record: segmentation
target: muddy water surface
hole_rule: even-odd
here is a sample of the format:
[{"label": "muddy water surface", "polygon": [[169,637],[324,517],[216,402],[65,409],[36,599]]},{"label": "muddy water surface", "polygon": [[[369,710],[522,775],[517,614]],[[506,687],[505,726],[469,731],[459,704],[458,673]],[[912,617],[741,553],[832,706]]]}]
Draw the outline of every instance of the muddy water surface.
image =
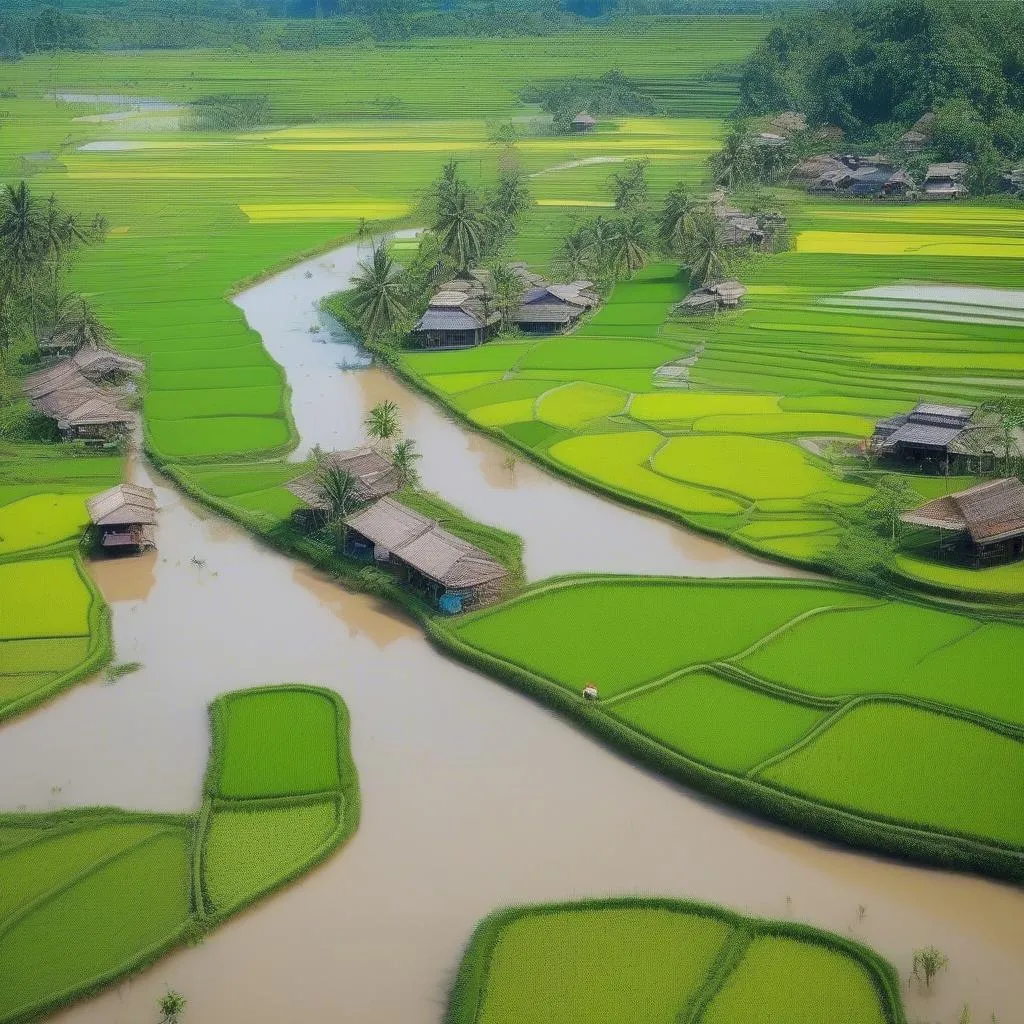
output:
[{"label": "muddy water surface", "polygon": [[[197,807],[208,739],[205,705],[230,688],[296,679],[329,686],[341,693],[352,712],[354,752],[363,794],[363,824],[349,845],[320,869],[218,930],[199,947],[175,953],[138,977],[57,1017],[66,1024],[129,1024],[150,1019],[155,1000],[169,984],[189,997],[188,1021],[278,1024],[283,1021],[438,1024],[463,946],[480,916],[509,903],[627,893],[654,893],[709,900],[754,913],[804,920],[870,942],[907,974],[912,949],[933,943],[950,955],[952,967],[928,995],[908,990],[912,1018],[953,1024],[967,1001],[977,1021],[1018,1022],[1024,993],[1019,967],[1024,946],[1024,894],[1014,888],[846,852],[746,818],[634,767],[523,696],[436,654],[414,625],[367,597],[346,593],[188,501],[159,478],[154,480],[161,508],[160,552],[145,559],[106,562],[93,567],[113,610],[118,660],[141,660],[143,669],[112,684],[94,681],[3,729],[0,757],[3,805],[38,808],[99,803],[162,809]],[[544,572],[544,556],[533,555],[535,571]],[[638,516],[645,529],[663,524]]]},{"label": "muddy water surface", "polygon": [[371,406],[387,399],[398,404],[405,433],[415,440],[423,457],[419,468],[425,485],[479,520],[511,530],[524,538],[526,570],[532,579],[565,572],[602,571],[718,576],[805,575],[799,571],[758,559],[730,547],[588,493],[518,458],[480,434],[467,430],[385,370],[371,366],[369,357],[340,325],[318,311],[321,298],[345,287],[365,249],[350,246],[305,262],[239,295],[235,300],[252,327],[260,332],[272,356],[285,368],[291,390],[293,415],[302,441],[294,457],[303,458],[315,444],[329,450],[365,443],[363,422]]}]

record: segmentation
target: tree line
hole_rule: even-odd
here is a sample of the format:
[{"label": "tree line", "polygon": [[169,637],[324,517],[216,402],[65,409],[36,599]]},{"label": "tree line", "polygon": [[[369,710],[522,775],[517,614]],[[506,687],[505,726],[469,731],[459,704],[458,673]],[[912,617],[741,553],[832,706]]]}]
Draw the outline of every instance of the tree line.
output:
[{"label": "tree line", "polygon": [[[23,182],[0,188],[0,404],[10,404],[3,400],[13,355],[30,367],[40,360],[40,344],[51,340],[64,348],[98,347],[109,341],[109,331],[85,298],[66,287],[65,277],[83,248],[102,242],[107,233],[107,221],[98,213],[87,223],[53,195],[41,199]],[[33,428],[27,413],[20,418],[6,410],[0,425],[7,436],[31,435]]]},{"label": "tree line", "polygon": [[854,0],[822,9],[786,12],[742,66],[740,112],[753,115],[793,109],[805,113],[812,127],[829,124],[842,129],[851,140],[888,147],[925,113],[935,112],[930,150],[937,159],[983,162],[1024,159],[1024,6],[1014,0]]}]

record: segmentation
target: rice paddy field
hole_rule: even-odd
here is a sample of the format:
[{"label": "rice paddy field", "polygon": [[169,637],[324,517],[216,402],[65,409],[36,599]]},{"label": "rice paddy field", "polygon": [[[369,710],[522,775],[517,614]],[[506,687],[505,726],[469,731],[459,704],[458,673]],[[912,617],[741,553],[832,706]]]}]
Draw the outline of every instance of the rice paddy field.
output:
[{"label": "rice paddy field", "polygon": [[108,808],[0,815],[0,1022],[28,1021],[141,968],[183,941],[195,941],[224,918],[304,872],[340,845],[358,826],[359,804],[355,771],[348,752],[348,724],[345,706],[333,691],[293,685],[249,690],[224,695],[212,705],[213,753],[208,768],[203,805],[198,813],[156,814]]},{"label": "rice paddy field", "polygon": [[111,643],[107,607],[86,572],[79,551],[79,539],[88,520],[84,499],[120,479],[121,467],[119,458],[86,456],[46,445],[1,445],[0,450],[0,721],[45,701],[100,666],[110,655]]},{"label": "rice paddy field", "polygon": [[[535,587],[506,605],[467,616],[451,629],[456,646],[478,662],[569,711],[611,741],[685,779],[720,789],[750,806],[786,815],[786,806],[810,802],[818,808],[804,826],[862,845],[893,843],[914,855],[949,841],[952,863],[990,857],[997,872],[1019,880],[1024,870],[1024,817],[1019,801],[1006,798],[1024,776],[1024,702],[1010,682],[1024,646],[1021,626],[890,600],[826,584],[780,581],[706,581],[621,577],[568,577]],[[586,685],[596,685],[600,699],[586,702],[581,693]]]},{"label": "rice paddy field", "polygon": [[631,899],[519,908],[499,912],[481,923],[466,954],[451,998],[449,1019],[456,1024],[567,1024],[584,1019],[607,1024],[632,1019],[638,1002],[644,1007],[644,1020],[657,1024],[734,1024],[778,1024],[902,1024],[905,1020],[897,980],[891,967],[867,949],[840,937],[801,926],[741,917],[718,908],[666,900]]}]

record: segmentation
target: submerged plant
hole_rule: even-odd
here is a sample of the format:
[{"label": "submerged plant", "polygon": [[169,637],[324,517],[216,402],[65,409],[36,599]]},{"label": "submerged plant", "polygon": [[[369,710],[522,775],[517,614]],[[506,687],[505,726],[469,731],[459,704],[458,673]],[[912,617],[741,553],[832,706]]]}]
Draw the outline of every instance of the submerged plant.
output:
[{"label": "submerged plant", "polygon": [[178,1024],[187,1002],[183,996],[171,988],[166,994],[157,1000],[158,1007],[161,1013],[160,1024]]},{"label": "submerged plant", "polygon": [[949,961],[947,956],[933,946],[929,946],[914,952],[911,977],[924,982],[926,987],[930,987],[931,982],[937,974],[948,966]]},{"label": "submerged plant", "polygon": [[107,681],[114,682],[126,675],[139,671],[143,666],[141,662],[135,661],[123,662],[109,665],[105,671],[105,677]]}]

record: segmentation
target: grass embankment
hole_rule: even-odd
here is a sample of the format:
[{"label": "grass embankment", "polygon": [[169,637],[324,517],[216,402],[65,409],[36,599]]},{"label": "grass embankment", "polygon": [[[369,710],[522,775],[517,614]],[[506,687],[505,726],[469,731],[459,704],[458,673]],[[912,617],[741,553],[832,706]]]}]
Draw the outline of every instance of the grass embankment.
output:
[{"label": "grass embankment", "polygon": [[[840,841],[1024,881],[1024,813],[1018,801],[1006,799],[1024,773],[1024,700],[1007,682],[1024,646],[1024,627],[893,601],[833,585],[778,581],[700,581],[621,577],[569,577],[539,585],[502,606],[429,627],[441,646],[561,709],[617,747],[692,785],[767,815]],[[591,683],[598,687],[600,700],[584,702],[581,689]]]},{"label": "grass embankment", "polygon": [[34,1019],[139,969],[184,941],[195,941],[227,917],[303,873],[347,840],[359,823],[359,798],[355,769],[349,753],[347,711],[335,692],[290,684],[222,695],[211,706],[212,746],[200,812],[189,814],[150,814],[110,808],[88,808],[51,813],[0,814],[0,1020],[7,1024]]},{"label": "grass embankment", "polygon": [[569,1024],[581,1020],[610,1023],[641,1018],[654,1024],[779,1024],[903,1024],[906,1020],[894,969],[874,951],[842,937],[803,925],[743,917],[715,906],[664,899],[628,898],[515,908],[495,913],[479,924],[463,960],[449,1002],[448,1024]]}]

